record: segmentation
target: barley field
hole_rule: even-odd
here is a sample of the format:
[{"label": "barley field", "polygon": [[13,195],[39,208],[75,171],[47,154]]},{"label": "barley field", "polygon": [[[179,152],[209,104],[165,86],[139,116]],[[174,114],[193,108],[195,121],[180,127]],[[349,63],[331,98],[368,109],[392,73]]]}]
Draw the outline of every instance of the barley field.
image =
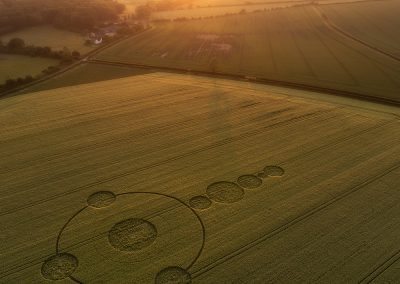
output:
[{"label": "barley field", "polygon": [[2,232],[0,236],[0,283],[9,283],[72,283],[168,283],[173,279],[179,283],[263,283],[268,282],[381,283],[399,278],[399,267],[400,161],[400,125],[398,108],[314,93],[226,80],[160,73],[153,73],[0,99],[0,177],[1,181],[0,218]]},{"label": "barley field", "polygon": [[[400,88],[400,62],[383,55],[360,43],[354,41],[335,31],[327,25],[315,7],[307,6],[255,13],[200,20],[194,20],[181,23],[169,23],[157,24],[154,29],[122,42],[99,53],[95,58],[99,60],[117,62],[179,68],[183,70],[197,70],[232,74],[292,82],[355,92],[398,101]],[[374,6],[367,5],[372,10],[364,9],[373,13]],[[385,15],[390,21],[394,14]],[[369,29],[361,23],[359,28]],[[379,37],[391,37],[388,33]],[[371,33],[377,34],[379,30],[375,29]]]}]

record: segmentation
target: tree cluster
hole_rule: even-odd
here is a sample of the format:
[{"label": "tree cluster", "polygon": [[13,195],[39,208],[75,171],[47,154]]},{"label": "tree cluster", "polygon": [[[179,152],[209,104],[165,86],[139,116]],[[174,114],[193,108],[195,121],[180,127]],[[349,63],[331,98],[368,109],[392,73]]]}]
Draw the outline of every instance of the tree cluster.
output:
[{"label": "tree cluster", "polygon": [[43,24],[48,24],[65,29],[77,31],[82,31],[82,29],[91,29],[96,25],[108,21],[113,21],[117,20],[119,16],[125,9],[125,5],[113,0],[56,0],[22,0],[18,1],[12,0],[0,0],[0,33],[18,29],[25,27]]},{"label": "tree cluster", "polygon": [[34,81],[36,79],[30,75],[27,75],[27,76],[14,79],[7,79],[5,83],[1,85],[0,86],[0,91],[2,91],[12,89],[26,84]]}]

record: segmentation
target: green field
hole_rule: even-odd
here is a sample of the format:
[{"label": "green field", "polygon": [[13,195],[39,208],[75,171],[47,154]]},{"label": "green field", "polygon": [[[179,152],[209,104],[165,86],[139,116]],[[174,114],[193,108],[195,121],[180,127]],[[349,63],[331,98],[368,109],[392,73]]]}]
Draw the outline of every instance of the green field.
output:
[{"label": "green field", "polygon": [[65,47],[71,51],[76,50],[83,54],[91,51],[94,47],[84,45],[86,39],[85,35],[56,28],[48,26],[37,26],[35,27],[27,28],[11,33],[6,34],[1,36],[0,39],[7,43],[9,39],[13,38],[18,37],[23,39],[27,45],[44,46],[48,46],[55,50],[61,50]]},{"label": "green field", "polygon": [[25,90],[24,89],[24,93],[58,88],[63,87],[76,85],[80,84],[89,83],[131,76],[143,74],[152,72],[151,70],[125,67],[111,66],[99,64],[89,63],[91,64],[82,64],[68,71],[50,79],[43,82],[30,87]]},{"label": "green field", "polygon": [[337,99],[321,94],[226,80],[160,73],[143,75],[4,98],[0,100],[0,169],[1,185],[0,214],[1,218],[0,283],[138,283],[142,284],[191,283],[363,283],[394,283],[399,279],[400,153],[400,124],[398,108],[342,98]]},{"label": "green field", "polygon": [[157,25],[155,29],[120,43],[98,54],[96,58],[101,60],[131,63],[205,71],[212,71],[279,80],[344,90],[395,100],[399,100],[400,82],[400,63],[378,53],[363,45],[349,39],[329,28],[312,6],[291,8],[259,13],[177,23],[168,23]]},{"label": "green field", "polygon": [[46,58],[36,57],[31,57],[19,55],[0,54],[0,84],[4,83],[8,79],[16,79],[19,77],[24,77],[28,75],[35,76],[41,74],[42,71],[48,67],[58,65],[58,60]]}]

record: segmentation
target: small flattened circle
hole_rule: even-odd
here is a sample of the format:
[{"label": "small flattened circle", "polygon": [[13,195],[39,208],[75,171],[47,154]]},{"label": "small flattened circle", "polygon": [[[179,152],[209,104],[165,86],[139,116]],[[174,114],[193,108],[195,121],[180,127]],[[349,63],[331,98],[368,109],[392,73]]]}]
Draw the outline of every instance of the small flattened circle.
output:
[{"label": "small flattened circle", "polygon": [[136,218],[132,218],[120,222],[115,224],[110,230],[108,234],[108,239],[110,244],[116,249],[120,251],[125,251],[127,252],[140,250],[152,244],[155,240],[157,236],[157,230],[155,226],[151,223],[145,220]]},{"label": "small flattened circle", "polygon": [[237,182],[239,185],[240,186],[247,189],[253,189],[258,187],[261,186],[262,182],[262,180],[258,177],[254,175],[243,175],[238,178]]},{"label": "small flattened circle", "polygon": [[203,210],[207,209],[211,206],[212,202],[211,201],[208,197],[204,196],[194,196],[196,197],[192,197],[189,201],[189,205],[193,208],[199,210]]},{"label": "small flattened circle", "polygon": [[116,200],[116,196],[113,192],[107,191],[100,191],[95,193],[94,193],[88,197],[87,201],[88,205],[94,208],[101,208],[106,207],[110,205]]},{"label": "small flattened circle", "polygon": [[163,269],[156,275],[155,283],[158,284],[188,284],[192,283],[191,275],[184,269],[180,267],[175,266],[171,266]]},{"label": "small flattened circle", "polygon": [[61,253],[53,256],[45,260],[41,268],[41,272],[44,278],[51,280],[60,280],[64,279],[68,277],[75,271],[78,266],[78,259],[71,254],[67,253]]},{"label": "small flattened circle", "polygon": [[212,184],[208,186],[206,192],[210,199],[217,202],[224,203],[233,203],[238,201],[242,199],[244,195],[244,193],[243,189],[236,184],[236,183],[224,181],[220,181],[222,182],[217,182]]},{"label": "small flattened circle", "polygon": [[267,166],[264,168],[264,172],[267,176],[272,177],[280,177],[284,175],[284,169],[278,166]]}]

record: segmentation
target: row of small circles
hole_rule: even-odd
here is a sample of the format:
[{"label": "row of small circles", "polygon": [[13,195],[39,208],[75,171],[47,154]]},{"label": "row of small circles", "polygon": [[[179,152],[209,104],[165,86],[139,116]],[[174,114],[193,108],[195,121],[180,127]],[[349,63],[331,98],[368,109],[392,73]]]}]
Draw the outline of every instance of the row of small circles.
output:
[{"label": "row of small circles", "polygon": [[189,205],[194,209],[199,210],[203,210],[207,209],[211,206],[213,201],[220,203],[232,203],[236,202],[240,200],[244,197],[244,189],[255,189],[259,188],[262,184],[264,179],[270,177],[276,178],[277,177],[282,177],[284,174],[284,169],[278,166],[265,166],[263,171],[256,174],[248,174],[240,176],[237,178],[236,182],[225,181],[221,181],[213,183],[208,186],[206,190],[206,195],[201,195],[193,197],[189,200]]}]

